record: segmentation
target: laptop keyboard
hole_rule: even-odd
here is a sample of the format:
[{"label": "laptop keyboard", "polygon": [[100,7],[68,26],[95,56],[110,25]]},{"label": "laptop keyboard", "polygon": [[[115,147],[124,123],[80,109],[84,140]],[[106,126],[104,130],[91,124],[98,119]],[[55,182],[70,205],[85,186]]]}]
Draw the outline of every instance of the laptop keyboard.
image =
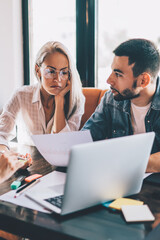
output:
[{"label": "laptop keyboard", "polygon": [[51,198],[46,199],[44,200],[55,206],[61,209],[62,205],[63,197],[65,195],[59,195],[61,196],[58,196]]}]

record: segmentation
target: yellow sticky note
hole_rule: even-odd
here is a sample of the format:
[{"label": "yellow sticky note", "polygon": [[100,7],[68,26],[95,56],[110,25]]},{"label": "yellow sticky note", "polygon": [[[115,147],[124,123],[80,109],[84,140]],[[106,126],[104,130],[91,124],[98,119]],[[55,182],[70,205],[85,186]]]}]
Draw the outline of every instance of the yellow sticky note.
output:
[{"label": "yellow sticky note", "polygon": [[109,207],[114,209],[121,210],[121,206],[124,205],[143,205],[143,202],[138,200],[131,199],[125,198],[119,198],[117,199],[110,204]]}]

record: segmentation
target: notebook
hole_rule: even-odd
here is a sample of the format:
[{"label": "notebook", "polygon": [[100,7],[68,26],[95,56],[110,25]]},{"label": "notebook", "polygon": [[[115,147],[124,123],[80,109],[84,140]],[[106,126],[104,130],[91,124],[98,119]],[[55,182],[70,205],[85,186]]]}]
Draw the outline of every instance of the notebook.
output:
[{"label": "notebook", "polygon": [[156,134],[154,132],[122,137],[77,145],[73,146],[70,152],[69,163],[66,175],[66,180],[64,185],[53,184],[53,186],[44,189],[40,188],[38,191],[34,191],[34,188],[27,192],[26,196],[54,212],[63,215],[71,213],[97,205],[107,201],[138,193],[141,189],[143,178],[147,165],[151,150],[155,135]]}]

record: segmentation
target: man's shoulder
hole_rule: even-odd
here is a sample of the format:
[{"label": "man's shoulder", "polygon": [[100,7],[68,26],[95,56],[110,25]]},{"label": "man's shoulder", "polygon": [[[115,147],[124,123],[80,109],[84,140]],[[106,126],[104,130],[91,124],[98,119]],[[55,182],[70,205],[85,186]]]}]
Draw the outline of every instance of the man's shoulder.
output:
[{"label": "man's shoulder", "polygon": [[160,79],[158,76],[157,81],[156,90],[153,96],[152,101],[151,107],[154,109],[159,111],[160,109]]}]

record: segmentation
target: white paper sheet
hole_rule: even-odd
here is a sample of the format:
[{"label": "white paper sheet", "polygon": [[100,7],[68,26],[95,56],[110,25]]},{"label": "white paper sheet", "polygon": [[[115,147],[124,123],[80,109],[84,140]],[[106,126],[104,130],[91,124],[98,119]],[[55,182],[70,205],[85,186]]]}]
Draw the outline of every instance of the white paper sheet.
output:
[{"label": "white paper sheet", "polygon": [[25,193],[31,191],[35,190],[35,191],[39,190],[40,192],[43,188],[47,187],[60,184],[64,184],[65,183],[66,175],[65,173],[55,171],[53,172],[48,174],[41,178],[39,183],[38,183],[30,189],[29,189],[21,195],[19,197],[15,198],[14,197],[16,190],[12,190],[0,196],[0,200],[6,201],[17,205],[35,210],[46,213],[50,213],[50,212],[38,204],[26,197],[25,198]]},{"label": "white paper sheet", "polygon": [[35,145],[41,154],[51,165],[58,166],[66,166],[68,165],[69,157],[69,153],[72,146],[79,144],[91,142],[93,141],[89,130],[85,131],[81,131],[67,132],[55,134],[34,135],[32,135],[32,138],[35,144]]},{"label": "white paper sheet", "polygon": [[144,204],[146,205],[128,205],[128,206],[126,205],[122,206],[122,211],[126,221],[129,222],[135,222],[150,221],[154,221],[155,219],[155,218],[149,208],[148,205]]}]

